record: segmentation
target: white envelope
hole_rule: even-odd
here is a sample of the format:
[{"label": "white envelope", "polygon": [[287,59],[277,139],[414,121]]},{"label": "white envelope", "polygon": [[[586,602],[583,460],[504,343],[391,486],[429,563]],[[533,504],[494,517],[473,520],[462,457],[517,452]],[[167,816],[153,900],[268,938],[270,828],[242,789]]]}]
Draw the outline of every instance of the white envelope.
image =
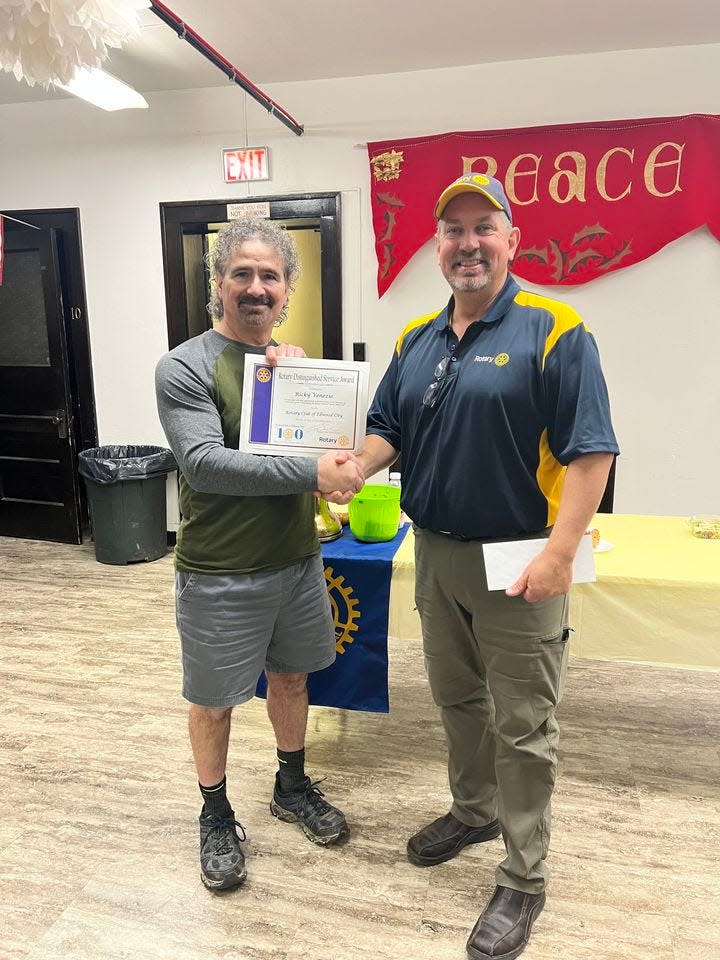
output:
[{"label": "white envelope", "polygon": [[[483,549],[489,591],[503,590],[515,583],[527,566],[546,546],[547,539],[537,539],[490,543],[484,544]],[[572,583],[596,582],[596,576],[591,534],[585,534],[582,539],[574,561]]]}]

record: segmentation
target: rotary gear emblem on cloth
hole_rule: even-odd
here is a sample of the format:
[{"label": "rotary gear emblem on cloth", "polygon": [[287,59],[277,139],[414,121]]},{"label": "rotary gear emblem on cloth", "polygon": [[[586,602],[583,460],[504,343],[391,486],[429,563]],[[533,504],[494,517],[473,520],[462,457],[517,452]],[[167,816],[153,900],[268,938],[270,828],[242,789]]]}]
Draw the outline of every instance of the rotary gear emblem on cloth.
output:
[{"label": "rotary gear emblem on cloth", "polygon": [[346,652],[344,644],[351,644],[355,638],[351,635],[359,628],[358,620],[361,614],[357,598],[352,597],[352,586],[344,586],[345,578],[341,575],[335,577],[333,568],[329,566],[324,569],[335,629],[337,653],[342,654]]}]

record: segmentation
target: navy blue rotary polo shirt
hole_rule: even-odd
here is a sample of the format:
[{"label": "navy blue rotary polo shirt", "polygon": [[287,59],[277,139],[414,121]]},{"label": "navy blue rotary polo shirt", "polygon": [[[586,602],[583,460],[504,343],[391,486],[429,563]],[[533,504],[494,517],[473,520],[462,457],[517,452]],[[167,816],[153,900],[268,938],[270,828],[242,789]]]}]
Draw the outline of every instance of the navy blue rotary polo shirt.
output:
[{"label": "navy blue rotary polo shirt", "polygon": [[[398,337],[394,356],[377,390],[368,415],[367,433],[381,436],[402,453],[402,507],[419,527],[473,539],[522,535],[537,532],[555,523],[567,463],[590,452],[619,452],[611,422],[608,396],[596,343],[576,312],[565,304],[522,290],[511,276],[483,318],[469,326],[459,342],[448,321],[455,303],[452,297],[444,310],[424,316],[407,325]],[[433,406],[422,402],[429,385],[435,381]]]}]

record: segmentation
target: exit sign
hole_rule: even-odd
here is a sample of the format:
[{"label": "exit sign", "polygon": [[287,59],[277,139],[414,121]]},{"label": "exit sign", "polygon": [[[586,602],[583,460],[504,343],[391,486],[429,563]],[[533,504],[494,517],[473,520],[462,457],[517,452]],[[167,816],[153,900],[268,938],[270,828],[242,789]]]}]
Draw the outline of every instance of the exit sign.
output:
[{"label": "exit sign", "polygon": [[224,149],[222,153],[223,161],[224,180],[228,183],[269,179],[269,151],[267,147],[247,147],[249,148]]}]

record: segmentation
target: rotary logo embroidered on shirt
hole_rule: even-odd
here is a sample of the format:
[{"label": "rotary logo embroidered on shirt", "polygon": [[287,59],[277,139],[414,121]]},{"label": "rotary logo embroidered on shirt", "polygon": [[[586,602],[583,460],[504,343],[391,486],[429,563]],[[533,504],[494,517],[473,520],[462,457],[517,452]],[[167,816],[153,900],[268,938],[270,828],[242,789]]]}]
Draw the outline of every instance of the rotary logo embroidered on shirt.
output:
[{"label": "rotary logo embroidered on shirt", "polygon": [[480,363],[493,363],[499,367],[506,365],[510,360],[510,355],[506,353],[501,353],[495,356],[484,356],[476,355],[473,362]]}]

